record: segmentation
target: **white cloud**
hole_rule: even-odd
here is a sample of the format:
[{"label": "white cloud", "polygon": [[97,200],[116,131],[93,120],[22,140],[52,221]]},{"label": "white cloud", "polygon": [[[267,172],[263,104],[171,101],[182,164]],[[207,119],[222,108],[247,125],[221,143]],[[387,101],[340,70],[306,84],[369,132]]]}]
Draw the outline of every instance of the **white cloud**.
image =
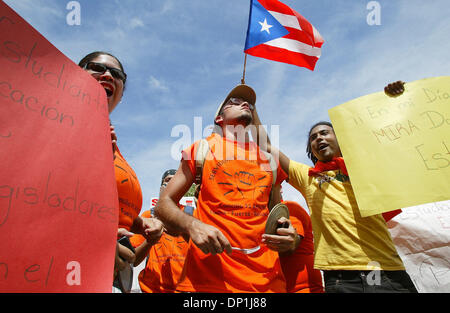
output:
[{"label": "white cloud", "polygon": [[144,27],[144,23],[140,18],[136,17],[135,17],[131,19],[129,23],[130,28],[133,29],[140,27]]},{"label": "white cloud", "polygon": [[153,90],[157,91],[168,92],[169,90],[169,88],[163,81],[159,80],[153,76],[150,76],[148,83],[149,87]]},{"label": "white cloud", "polygon": [[169,0],[165,0],[167,1],[164,1],[163,6],[161,10],[161,14],[164,14],[169,12],[173,10],[174,6],[174,5],[173,1]]}]

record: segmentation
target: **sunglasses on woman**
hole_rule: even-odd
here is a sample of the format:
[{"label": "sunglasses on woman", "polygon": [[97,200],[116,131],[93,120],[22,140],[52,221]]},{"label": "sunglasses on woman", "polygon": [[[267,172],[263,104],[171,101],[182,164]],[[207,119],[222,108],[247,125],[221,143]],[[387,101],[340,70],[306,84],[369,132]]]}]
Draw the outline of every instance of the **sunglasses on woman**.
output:
[{"label": "sunglasses on woman", "polygon": [[100,63],[92,62],[88,62],[84,67],[84,69],[86,69],[90,70],[99,74],[103,74],[104,73],[108,70],[114,78],[121,79],[124,83],[126,80],[127,76],[124,72],[119,69],[115,68],[112,68]]}]

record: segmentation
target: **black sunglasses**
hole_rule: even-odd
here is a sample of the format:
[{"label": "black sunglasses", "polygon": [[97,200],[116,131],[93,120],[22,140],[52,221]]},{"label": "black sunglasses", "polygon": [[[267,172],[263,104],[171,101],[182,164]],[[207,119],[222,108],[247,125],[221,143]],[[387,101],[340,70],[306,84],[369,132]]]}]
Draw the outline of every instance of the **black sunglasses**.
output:
[{"label": "black sunglasses", "polygon": [[114,78],[121,79],[124,83],[126,80],[127,76],[124,72],[119,69],[115,68],[112,68],[100,63],[92,62],[88,62],[84,67],[84,69],[88,69],[98,73],[101,74],[105,73],[107,69],[108,70]]}]

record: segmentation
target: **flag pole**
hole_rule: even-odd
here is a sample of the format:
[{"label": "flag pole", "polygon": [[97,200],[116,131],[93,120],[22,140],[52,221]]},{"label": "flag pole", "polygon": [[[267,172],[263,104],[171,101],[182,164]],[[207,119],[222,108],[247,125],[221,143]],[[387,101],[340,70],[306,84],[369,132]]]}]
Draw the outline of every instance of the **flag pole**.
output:
[{"label": "flag pole", "polygon": [[246,66],[247,54],[245,53],[244,52],[245,56],[244,63],[243,72],[243,76],[241,80],[241,84],[245,84],[245,76]]}]

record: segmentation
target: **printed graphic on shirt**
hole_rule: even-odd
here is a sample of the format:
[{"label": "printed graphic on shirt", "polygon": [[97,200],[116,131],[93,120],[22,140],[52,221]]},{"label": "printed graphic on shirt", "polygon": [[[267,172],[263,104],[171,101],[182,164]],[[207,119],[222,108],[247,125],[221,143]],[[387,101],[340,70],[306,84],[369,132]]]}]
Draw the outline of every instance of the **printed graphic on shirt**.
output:
[{"label": "printed graphic on shirt", "polygon": [[271,188],[272,176],[272,172],[261,171],[259,164],[255,161],[222,161],[215,164],[208,178],[210,186],[216,191],[212,196],[221,204],[217,207],[226,211],[244,209],[250,209],[259,211],[266,208],[267,203]]},{"label": "printed graphic on shirt", "polygon": [[[223,169],[223,173],[231,179],[229,180],[217,183],[220,185],[229,186],[230,189],[223,194],[225,196],[233,192],[238,194],[243,199],[248,199],[253,200],[260,194],[264,194],[267,189],[271,187],[270,185],[259,185],[258,183],[265,179],[269,175],[258,173],[256,175],[246,171],[237,171],[229,173]],[[253,192],[246,192],[250,190]]]},{"label": "printed graphic on shirt", "polygon": [[115,163],[115,167],[121,171],[122,171],[121,176],[124,176],[119,183],[121,184],[119,185],[128,185],[132,192],[138,189],[137,184],[138,186],[138,181],[136,176],[132,173],[124,168],[116,164]]},{"label": "printed graphic on shirt", "polygon": [[317,183],[318,181],[319,188],[321,188],[322,184],[326,183],[330,183],[332,181],[337,180],[343,183],[343,182],[347,182],[350,181],[349,176],[345,175],[340,170],[335,176],[329,175],[326,173],[320,173],[316,178]]},{"label": "printed graphic on shirt", "polygon": [[168,235],[164,235],[158,243],[154,245],[153,249],[157,250],[154,256],[153,254],[152,262],[165,263],[169,259],[176,261],[184,261],[187,248],[187,242],[181,237],[173,237]]}]

